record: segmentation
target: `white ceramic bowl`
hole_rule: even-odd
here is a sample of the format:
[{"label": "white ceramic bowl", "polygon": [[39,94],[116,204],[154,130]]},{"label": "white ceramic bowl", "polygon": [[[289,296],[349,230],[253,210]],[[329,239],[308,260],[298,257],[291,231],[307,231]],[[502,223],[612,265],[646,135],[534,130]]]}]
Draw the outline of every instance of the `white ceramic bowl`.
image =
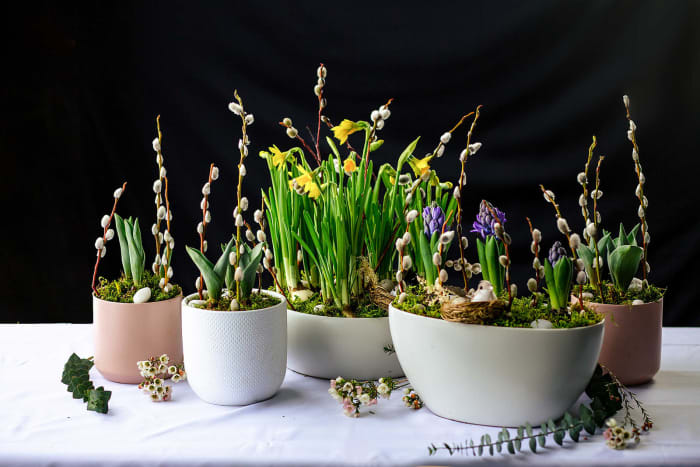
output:
[{"label": "white ceramic bowl", "polygon": [[386,353],[383,348],[392,345],[388,318],[351,318],[329,317],[300,313],[289,309],[287,313],[288,337],[288,367],[295,372],[320,378],[333,379],[339,376],[347,379],[372,380],[387,376],[394,378],[404,375],[395,353]]},{"label": "white ceramic bowl", "polygon": [[495,426],[518,426],[529,422],[535,427],[550,418],[556,419],[572,406],[583,392],[595,369],[603,339],[604,323],[572,329],[549,329],[511,328],[457,323],[411,314],[390,306],[389,317],[391,332],[398,357],[410,383],[429,409],[437,415],[458,421]]},{"label": "white ceramic bowl", "polygon": [[282,295],[263,289],[264,293],[280,299],[281,303],[268,308],[246,311],[214,311],[198,309],[187,305],[190,300],[198,298],[196,293],[185,298],[182,303],[182,322],[184,363],[189,385],[201,399],[212,404],[227,405],[245,405],[270,398],[277,392],[283,381],[286,369],[286,346],[287,342],[286,301]]}]

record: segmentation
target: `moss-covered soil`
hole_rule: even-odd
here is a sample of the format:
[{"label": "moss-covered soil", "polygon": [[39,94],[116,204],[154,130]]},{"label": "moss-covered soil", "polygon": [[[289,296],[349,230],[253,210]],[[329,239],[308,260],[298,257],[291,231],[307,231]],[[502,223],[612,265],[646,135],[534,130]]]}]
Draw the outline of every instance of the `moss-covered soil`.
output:
[{"label": "moss-covered soil", "polygon": [[616,289],[612,283],[608,281],[603,281],[602,288],[603,294],[602,298],[595,288],[589,284],[584,287],[584,291],[593,294],[592,302],[608,304],[615,304],[620,305],[625,304],[629,305],[635,300],[641,300],[645,303],[655,302],[661,299],[666,294],[666,289],[650,285],[646,288],[640,291],[629,291],[623,292]]},{"label": "moss-covered soil", "polygon": [[[275,297],[262,293],[253,292],[247,301],[239,304],[239,310],[256,310],[271,307],[280,303],[281,300]],[[190,305],[196,308],[218,311],[230,311],[230,304],[235,295],[222,294],[218,301],[212,299],[207,300],[206,304],[196,305]]]},{"label": "moss-covered soil", "polygon": [[132,279],[128,279],[123,276],[118,279],[110,281],[103,277],[99,277],[99,283],[97,290],[99,298],[106,301],[126,303],[133,303],[133,297],[136,291],[142,288],[147,287],[151,289],[151,297],[149,302],[154,302],[166,300],[176,297],[181,293],[181,288],[177,285],[171,283],[173,287],[168,293],[164,292],[159,286],[160,277],[153,274],[149,271],[144,271],[144,276],[141,285],[135,285]]},{"label": "moss-covered soil", "polygon": [[[317,292],[306,301],[293,300],[292,303],[296,311],[307,314],[332,317],[345,317],[341,308],[332,303],[324,303],[320,294]],[[351,309],[354,317],[365,318],[386,317],[389,313],[370,301],[369,296],[365,296],[351,303]]]}]

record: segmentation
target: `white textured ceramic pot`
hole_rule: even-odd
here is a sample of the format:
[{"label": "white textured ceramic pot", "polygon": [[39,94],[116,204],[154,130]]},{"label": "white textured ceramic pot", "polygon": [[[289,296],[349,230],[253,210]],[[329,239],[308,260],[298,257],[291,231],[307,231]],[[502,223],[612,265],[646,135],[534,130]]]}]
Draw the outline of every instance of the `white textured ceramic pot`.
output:
[{"label": "white textured ceramic pot", "polygon": [[295,372],[321,378],[331,379],[341,376],[348,379],[373,380],[386,376],[395,377],[402,376],[403,372],[395,353],[385,352],[384,348],[392,345],[388,318],[344,318],[313,315],[287,310],[288,336],[288,367]]},{"label": "white textured ceramic pot", "polygon": [[514,328],[455,323],[408,313],[390,306],[389,315],[391,332],[398,357],[410,383],[429,409],[439,416],[459,421],[486,425],[505,426],[516,426],[528,423],[538,425],[550,418],[560,417],[582,394],[595,369],[602,343],[604,330],[603,322],[591,326],[568,329],[548,329]]},{"label": "white textured ceramic pot", "polygon": [[183,299],[182,311],[183,348],[185,368],[189,385],[201,399],[212,404],[227,405],[246,405],[270,398],[277,392],[283,381],[286,369],[287,341],[286,301],[282,295],[268,291],[262,291],[281,300],[279,304],[264,309],[241,311],[218,311],[204,310],[188,306],[189,301],[199,297],[195,293]]}]

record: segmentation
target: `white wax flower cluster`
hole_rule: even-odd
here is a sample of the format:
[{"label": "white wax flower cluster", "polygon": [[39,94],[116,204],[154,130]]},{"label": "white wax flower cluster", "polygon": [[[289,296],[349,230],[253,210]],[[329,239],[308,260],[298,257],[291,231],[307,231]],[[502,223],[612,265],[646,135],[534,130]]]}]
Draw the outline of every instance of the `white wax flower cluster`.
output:
[{"label": "white wax flower cluster", "polygon": [[153,356],[151,359],[137,362],[137,366],[144,380],[138,387],[148,394],[153,402],[167,401],[171,399],[172,395],[172,391],[171,386],[165,386],[164,381],[167,376],[170,376],[172,382],[177,383],[186,379],[186,374],[182,365],[171,365],[167,354],[164,354],[157,358]]}]

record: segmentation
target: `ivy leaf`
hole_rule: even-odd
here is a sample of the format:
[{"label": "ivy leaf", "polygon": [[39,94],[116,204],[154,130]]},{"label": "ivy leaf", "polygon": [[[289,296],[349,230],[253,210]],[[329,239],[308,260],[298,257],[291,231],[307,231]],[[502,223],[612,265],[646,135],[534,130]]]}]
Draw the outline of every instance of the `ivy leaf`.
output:
[{"label": "ivy leaf", "polygon": [[556,443],[560,446],[562,446],[565,433],[563,429],[559,429],[557,428],[553,433],[553,438]]},{"label": "ivy leaf", "polygon": [[533,436],[532,438],[529,438],[529,446],[530,450],[534,453],[536,453],[537,447],[536,449],[537,444],[536,440]]},{"label": "ivy leaf", "polygon": [[515,454],[515,450],[514,448],[513,441],[509,440],[507,442],[507,448],[509,453],[513,455]]},{"label": "ivy leaf", "polygon": [[105,391],[103,387],[97,387],[99,388],[89,391],[88,396],[88,401],[87,410],[94,411],[104,414],[108,413],[108,402],[111,397],[112,391]]},{"label": "ivy leaf", "polygon": [[595,422],[593,418],[593,412],[585,404],[581,404],[579,411],[582,423],[584,428],[590,435],[594,435],[595,433],[596,426]]},{"label": "ivy leaf", "polygon": [[540,446],[540,447],[544,448],[546,444],[546,436],[543,434],[541,433],[537,435],[537,439]]}]

